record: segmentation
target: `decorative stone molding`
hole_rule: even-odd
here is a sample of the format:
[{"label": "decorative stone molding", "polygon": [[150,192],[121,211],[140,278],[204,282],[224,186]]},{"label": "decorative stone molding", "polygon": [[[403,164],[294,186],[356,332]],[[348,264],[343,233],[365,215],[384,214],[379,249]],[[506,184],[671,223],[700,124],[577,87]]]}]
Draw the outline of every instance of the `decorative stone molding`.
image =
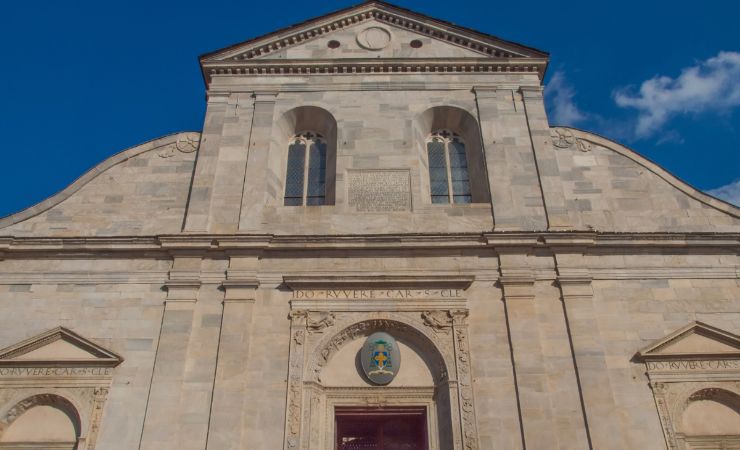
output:
[{"label": "decorative stone molding", "polygon": [[377,26],[371,26],[358,32],[356,36],[356,40],[359,46],[365,49],[372,50],[381,50],[389,45],[392,39],[392,34],[385,28]]},{"label": "decorative stone molding", "polygon": [[567,128],[558,128],[550,128],[550,135],[554,146],[561,149],[571,148],[575,144],[577,149],[583,152],[589,152],[592,148],[592,143],[582,138],[577,138],[571,130]]},{"label": "decorative stone molding", "polygon": [[[168,235],[133,237],[64,237],[45,238],[31,237],[10,237],[5,239],[4,258],[8,259],[21,252],[32,251],[54,252],[61,256],[76,254],[82,251],[114,253],[120,252],[170,255],[170,249],[188,246],[205,250],[238,250],[293,251],[306,248],[356,251],[380,250],[433,250],[466,249],[497,248],[501,246],[521,248],[547,248],[551,246],[548,242],[557,237],[564,239],[589,240],[592,247],[606,250],[619,248],[626,249],[712,248],[730,250],[740,250],[740,233],[682,232],[675,233],[665,232],[647,233],[578,231],[558,233],[503,231],[494,233],[466,234],[422,234],[358,235],[350,237],[329,235],[323,236],[241,235],[212,235],[208,234],[180,236]],[[702,268],[709,273],[731,273],[734,279],[737,275],[739,268],[730,266],[723,268]],[[736,208],[716,200],[731,214],[737,215]],[[425,275],[432,285],[437,276],[428,276],[434,270],[426,270]],[[441,272],[437,275],[442,278],[448,276],[449,272]],[[674,269],[680,271],[686,270],[686,265]],[[623,269],[628,275],[631,269]],[[597,270],[614,270],[607,268]],[[651,268],[657,271],[661,268]]]},{"label": "decorative stone molding", "polygon": [[334,275],[328,276],[284,276],[283,281],[286,286],[294,290],[307,289],[356,289],[360,288],[375,289],[427,289],[431,288],[466,289],[474,282],[474,276],[446,275],[431,276],[421,275],[386,275],[364,276],[338,276]]},{"label": "decorative stone molding", "polygon": [[[354,405],[363,404],[374,406],[395,405],[404,398],[419,400],[411,390],[420,388],[369,387],[365,388],[332,388],[323,384],[321,373],[338,351],[348,343],[377,331],[388,331],[397,339],[408,342],[416,348],[426,349],[426,357],[433,370],[435,389],[444,391],[440,398],[449,398],[453,442],[457,442],[456,448],[477,449],[478,445],[473,401],[472,374],[467,331],[467,309],[463,307],[444,310],[389,311],[358,311],[348,310],[316,311],[308,309],[296,309],[294,303],[290,313],[291,327],[286,414],[286,433],[284,448],[327,449],[330,445],[332,414],[331,406],[340,400]],[[436,415],[433,401],[428,412]],[[437,398],[430,392],[429,398]],[[310,303],[300,304],[306,308]]]},{"label": "decorative stone molding", "polygon": [[285,450],[299,448],[300,440],[303,393],[303,368],[305,356],[304,353],[306,333],[306,321],[307,313],[304,311],[293,311],[290,313],[291,325],[291,337],[288,372],[288,390],[286,410],[286,428],[284,446]]},{"label": "decorative stone molding", "polygon": [[457,364],[457,377],[460,388],[458,391],[461,411],[461,421],[463,441],[465,450],[478,450],[478,445],[477,426],[475,417],[474,398],[472,383],[472,370],[469,351],[467,322],[468,310],[456,310],[450,312],[453,322],[455,349]]},{"label": "decorative stone molding", "polygon": [[254,302],[256,297],[256,291],[260,284],[256,278],[246,278],[242,279],[238,278],[230,278],[221,282],[221,286],[224,290],[224,302]]},{"label": "decorative stone molding", "polygon": [[163,284],[167,291],[167,296],[166,303],[180,303],[184,302],[187,303],[191,302],[193,303],[197,301],[197,295],[201,285],[201,281],[197,279],[185,280],[187,279],[170,279]]},{"label": "decorative stone molding", "polygon": [[320,332],[327,328],[332,327],[335,322],[335,317],[334,313],[330,312],[309,312],[307,315],[307,327],[310,332]]},{"label": "decorative stone molding", "polygon": [[[314,20],[302,26],[288,28],[282,31],[203,56],[200,60],[206,83],[210,84],[212,75],[324,74],[357,73],[429,72],[434,73],[485,71],[513,72],[522,71],[537,73],[542,78],[547,64],[547,54],[536,50],[500,40],[424,16],[395,8],[389,5],[377,3],[359,6]],[[445,42],[450,45],[461,47],[480,54],[480,64],[467,65],[462,61],[436,59],[424,61],[392,60],[362,61],[358,66],[354,60],[280,62],[273,59],[262,59],[267,55],[326,36],[334,32],[371,20],[383,24],[408,30],[421,36]],[[366,46],[373,50],[381,48],[368,42]]]},{"label": "decorative stone molding", "polygon": [[669,450],[681,450],[687,448],[686,437],[682,432],[682,415],[692,401],[711,400],[730,405],[736,411],[740,411],[740,337],[736,335],[700,322],[694,322],[643,348],[636,356],[644,362],[666,441]]},{"label": "decorative stone molding", "polygon": [[[55,367],[66,366],[81,367],[116,367],[124,360],[118,355],[93,342],[88,340],[68,329],[63,327],[58,327],[18,343],[0,350],[0,368],[19,367],[43,367],[49,365]],[[75,358],[68,359],[61,355],[53,360],[41,360],[17,359],[21,356],[61,340],[70,346],[83,350],[90,354],[90,358],[82,360]]]},{"label": "decorative stone molding", "polygon": [[206,79],[210,82],[214,76],[224,76],[319,75],[389,74],[423,73],[427,75],[446,75],[466,73],[532,73],[541,76],[544,60],[521,60],[493,61],[486,59],[453,58],[441,60],[437,59],[420,59],[416,60],[380,58],[372,59],[358,59],[349,60],[327,61],[318,60],[312,61],[308,60],[294,61],[261,60],[248,63],[240,62],[214,62],[207,65]]},{"label": "decorative stone molding", "polygon": [[176,141],[164,147],[162,151],[158,152],[158,156],[162,158],[171,158],[177,155],[178,152],[184,154],[193,153],[198,149],[200,141],[200,133],[183,133],[178,135]]},{"label": "decorative stone molding", "polygon": [[[124,360],[113,352],[62,327],[58,327],[9,347],[0,350],[0,437],[27,409],[43,405],[52,406],[65,412],[73,423],[77,437],[76,450],[94,450],[104,405],[112,380],[112,370]],[[46,355],[42,348],[54,344],[53,356],[34,357],[33,355]]]},{"label": "decorative stone molding", "polygon": [[507,275],[503,275],[498,279],[503,289],[504,299],[509,300],[534,300],[534,290],[535,276],[531,270],[525,269],[516,272],[510,269]]},{"label": "decorative stone molding", "polygon": [[433,310],[431,311],[422,311],[421,316],[425,325],[431,327],[434,331],[447,333],[452,328],[453,318],[449,311],[437,310]]}]

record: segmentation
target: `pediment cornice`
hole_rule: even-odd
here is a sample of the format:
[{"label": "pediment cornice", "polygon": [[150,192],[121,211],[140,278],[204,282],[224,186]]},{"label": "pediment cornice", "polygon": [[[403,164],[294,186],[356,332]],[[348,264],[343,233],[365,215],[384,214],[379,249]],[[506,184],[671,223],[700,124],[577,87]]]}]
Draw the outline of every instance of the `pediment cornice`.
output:
[{"label": "pediment cornice", "polygon": [[[280,74],[287,75],[424,72],[434,73],[465,72],[495,72],[508,71],[537,72],[542,79],[549,55],[541,51],[420,14],[379,1],[371,1],[279,30],[275,32],[201,56],[200,60],[206,84],[210,84],[212,76],[225,75],[263,75]],[[367,21],[374,21],[393,27],[402,29],[477,53],[481,58],[465,58],[465,64],[461,61],[441,59],[431,61],[414,59],[392,60],[369,59],[365,60],[268,60],[262,59],[276,52],[320,38]]]},{"label": "pediment cornice", "polygon": [[[641,349],[637,354],[645,361],[659,360],[686,359],[696,359],[722,357],[731,358],[740,358],[740,337],[732,333],[704,323],[699,321],[695,321],[679,329]],[[706,350],[688,349],[676,349],[677,344],[693,335],[702,336],[708,344],[714,343],[721,344],[722,352],[713,347]]]},{"label": "pediment cornice", "polygon": [[[50,366],[91,366],[114,367],[120,364],[124,360],[119,355],[63,327],[57,327],[0,350],[0,367],[27,367]],[[29,357],[35,351],[57,342],[63,341],[76,350],[75,356],[56,355],[52,358],[47,356]]]}]

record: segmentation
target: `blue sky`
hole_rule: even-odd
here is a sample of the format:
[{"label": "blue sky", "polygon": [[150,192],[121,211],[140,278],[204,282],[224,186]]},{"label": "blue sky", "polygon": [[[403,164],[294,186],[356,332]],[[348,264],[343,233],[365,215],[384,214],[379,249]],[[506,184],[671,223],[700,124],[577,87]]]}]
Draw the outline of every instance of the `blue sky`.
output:
[{"label": "blue sky", "polygon": [[[201,130],[205,104],[204,88],[197,61],[197,56],[358,2],[283,1],[277,2],[229,1],[128,1],[124,2],[31,0],[5,3],[0,18],[0,81],[4,89],[0,107],[0,159],[3,168],[0,182],[0,217],[24,209],[59,191],[96,164],[118,151],[178,130]],[[694,186],[740,203],[740,26],[740,2],[706,0],[700,3],[684,1],[544,1],[510,2],[483,0],[454,2],[402,0],[400,6],[550,52],[546,97],[552,124],[573,125],[614,138],[651,159]]]}]

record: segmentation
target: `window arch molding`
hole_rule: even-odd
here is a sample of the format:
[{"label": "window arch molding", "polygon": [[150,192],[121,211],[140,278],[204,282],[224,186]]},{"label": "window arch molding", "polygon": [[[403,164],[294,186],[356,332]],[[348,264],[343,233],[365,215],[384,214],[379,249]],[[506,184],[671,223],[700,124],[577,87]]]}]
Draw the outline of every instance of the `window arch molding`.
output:
[{"label": "window arch molding", "polygon": [[[282,114],[276,122],[273,134],[273,144],[278,151],[274,153],[278,156],[271,159],[270,167],[276,176],[273,192],[279,192],[279,204],[286,206],[302,206],[331,205],[335,204],[336,182],[337,123],[333,115],[325,109],[317,106],[300,106],[291,109]],[[302,169],[300,180],[295,177],[299,165]],[[319,176],[323,176],[323,181],[318,179]],[[322,192],[317,191],[320,187]]]},{"label": "window arch molding", "polygon": [[[446,105],[428,108],[414,119],[414,136],[418,146],[420,160],[426,173],[420,176],[420,184],[427,203],[487,203],[491,201],[479,125],[471,113],[459,107]],[[430,155],[429,143],[439,139],[445,149],[436,148],[436,156],[444,158],[445,166],[443,172],[440,159],[434,160],[435,152]],[[448,192],[442,193],[432,187],[433,183],[438,187],[447,184]],[[443,183],[439,176],[435,181],[434,172],[440,175],[444,172],[446,178]],[[458,156],[457,161],[451,160],[450,154]],[[444,195],[448,195],[448,201],[441,201]],[[457,177],[453,176],[454,169],[458,169]],[[460,167],[454,168],[455,162]],[[468,186],[465,185],[466,178]]]}]

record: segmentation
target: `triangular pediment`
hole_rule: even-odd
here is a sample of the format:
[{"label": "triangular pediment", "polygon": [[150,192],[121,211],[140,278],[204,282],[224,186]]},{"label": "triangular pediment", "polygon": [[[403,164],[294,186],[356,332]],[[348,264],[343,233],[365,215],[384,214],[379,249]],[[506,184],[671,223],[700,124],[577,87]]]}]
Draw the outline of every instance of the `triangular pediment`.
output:
[{"label": "triangular pediment", "polygon": [[647,360],[651,359],[692,358],[726,356],[740,356],[740,337],[734,334],[697,321],[692,323],[645,347],[638,353],[642,358]]},{"label": "triangular pediment", "polygon": [[481,48],[473,48],[421,34],[417,30],[413,30],[372,18],[328,33],[309,41],[286,46],[254,57],[255,60],[289,60],[330,59],[341,60],[365,58],[409,59],[454,58],[487,58],[491,57]]},{"label": "triangular pediment", "polygon": [[[340,64],[375,60],[377,64],[390,65],[394,63],[413,61],[429,66],[425,71],[438,72],[440,68],[433,65],[443,60],[458,68],[465,63],[476,65],[476,70],[491,71],[530,71],[544,75],[548,53],[447,22],[379,1],[370,1],[359,5],[332,13],[244,42],[201,56],[200,60],[207,83],[212,75],[320,73],[344,73],[325,63]],[[277,62],[298,64],[302,62],[315,64],[314,70],[297,67],[276,66]],[[498,66],[480,66],[481,64],[497,62]],[[450,72],[446,67],[442,72]],[[373,67],[372,72],[379,72]]]},{"label": "triangular pediment", "polygon": [[0,350],[0,366],[35,366],[50,365],[103,366],[114,367],[122,362],[122,358],[113,352],[63,327],[59,327]]}]

